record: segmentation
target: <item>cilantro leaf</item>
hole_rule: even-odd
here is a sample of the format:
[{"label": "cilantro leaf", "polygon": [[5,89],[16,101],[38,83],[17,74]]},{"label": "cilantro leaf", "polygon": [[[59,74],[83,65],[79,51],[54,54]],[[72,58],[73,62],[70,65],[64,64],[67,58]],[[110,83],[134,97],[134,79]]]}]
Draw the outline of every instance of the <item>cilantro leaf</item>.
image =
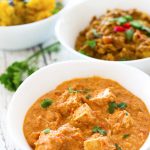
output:
[{"label": "cilantro leaf", "polygon": [[123,109],[127,107],[127,104],[123,102],[122,102],[118,104],[117,103],[117,107]]},{"label": "cilantro leaf", "polygon": [[95,48],[96,46],[96,41],[94,40],[89,40],[84,43],[89,46],[91,48]]},{"label": "cilantro leaf", "polygon": [[46,134],[50,133],[50,129],[48,128],[42,131]]},{"label": "cilantro leaf", "polygon": [[125,139],[129,137],[131,135],[129,134],[124,134],[122,138]]},{"label": "cilantro leaf", "polygon": [[41,103],[41,107],[44,108],[48,108],[51,104],[52,106],[53,100],[52,99],[44,99]]},{"label": "cilantro leaf", "polygon": [[109,102],[108,105],[108,112],[111,114],[113,114],[115,110],[117,107],[117,106],[116,102]]},{"label": "cilantro leaf", "polygon": [[115,102],[109,102],[108,105],[108,111],[111,115],[112,114],[115,112],[115,109],[120,108],[121,109],[125,109],[127,106],[128,105],[124,102],[122,102],[118,104]]},{"label": "cilantro leaf", "polygon": [[107,131],[101,128],[101,127],[96,126],[92,129],[93,133],[100,133],[100,134],[105,136],[106,134],[107,136]]},{"label": "cilantro leaf", "polygon": [[115,144],[116,150],[122,150],[122,148],[117,144]]},{"label": "cilantro leaf", "polygon": [[40,50],[38,51],[34,54],[26,59],[22,61],[17,61],[13,63],[9,66],[8,67],[4,73],[0,75],[0,83],[4,85],[4,87],[10,91],[16,91],[17,89],[24,80],[34,72],[38,69],[37,64],[36,62],[35,64],[35,60],[37,60],[38,56],[42,54],[40,53],[46,52],[44,53],[48,52],[57,51],[59,48],[59,42],[57,42],[47,47],[42,49],[42,51]]},{"label": "cilantro leaf", "polygon": [[56,5],[53,11],[52,10],[52,14],[56,14],[64,7],[62,3],[63,2],[56,2]]}]

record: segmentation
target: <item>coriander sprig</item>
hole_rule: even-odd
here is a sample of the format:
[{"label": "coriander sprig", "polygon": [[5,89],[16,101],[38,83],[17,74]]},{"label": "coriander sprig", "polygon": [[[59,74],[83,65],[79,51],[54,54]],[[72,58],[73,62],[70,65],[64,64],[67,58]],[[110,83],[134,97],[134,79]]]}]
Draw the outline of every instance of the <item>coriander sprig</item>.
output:
[{"label": "coriander sprig", "polygon": [[36,61],[39,56],[43,53],[46,53],[54,51],[58,51],[59,49],[59,42],[57,42],[47,47],[42,49],[42,51],[40,50],[35,53],[26,59],[22,61],[17,61],[13,63],[9,66],[8,67],[4,73],[0,75],[0,83],[4,85],[4,87],[10,91],[16,91],[17,89],[24,80],[34,72],[38,69],[38,67]]},{"label": "coriander sprig", "polygon": [[96,126],[92,129],[93,133],[99,133],[104,136],[108,135],[107,134],[107,131],[98,126]]}]

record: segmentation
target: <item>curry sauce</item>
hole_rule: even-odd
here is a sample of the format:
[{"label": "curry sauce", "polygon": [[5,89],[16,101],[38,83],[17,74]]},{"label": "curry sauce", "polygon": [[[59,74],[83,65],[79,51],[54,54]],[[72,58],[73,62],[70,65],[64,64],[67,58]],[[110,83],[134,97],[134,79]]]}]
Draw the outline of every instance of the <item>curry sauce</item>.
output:
[{"label": "curry sauce", "polygon": [[39,98],[28,111],[26,115],[23,128],[24,130],[24,134],[30,146],[35,150],[139,150],[142,145],[143,145],[149,134],[150,128],[150,115],[143,101],[124,88],[116,82],[108,79],[104,79],[99,77],[92,77],[88,78],[82,78],[70,80],[63,83],[58,86],[53,90]]},{"label": "curry sauce", "polygon": [[87,27],[82,30],[77,37],[75,47],[77,51],[83,54],[94,58],[113,61],[124,61],[141,59],[150,57],[150,15],[142,11],[135,9],[124,10],[120,9],[111,9],[113,10],[109,10],[105,13],[99,17],[95,16],[91,19],[91,21]]}]

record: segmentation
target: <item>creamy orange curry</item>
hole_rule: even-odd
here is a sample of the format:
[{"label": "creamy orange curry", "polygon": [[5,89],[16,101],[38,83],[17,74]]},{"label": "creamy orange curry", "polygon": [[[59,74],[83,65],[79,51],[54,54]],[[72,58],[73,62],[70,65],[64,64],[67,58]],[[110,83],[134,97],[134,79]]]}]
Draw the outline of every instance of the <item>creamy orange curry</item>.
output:
[{"label": "creamy orange curry", "polygon": [[91,77],[89,78],[83,78],[70,80],[63,83],[58,86],[55,90],[51,91],[38,99],[29,110],[26,115],[24,123],[24,133],[28,143],[35,150],[139,150],[147,138],[149,134],[150,130],[150,115],[143,101],[124,88],[116,82],[108,79],[104,79],[99,77]]}]

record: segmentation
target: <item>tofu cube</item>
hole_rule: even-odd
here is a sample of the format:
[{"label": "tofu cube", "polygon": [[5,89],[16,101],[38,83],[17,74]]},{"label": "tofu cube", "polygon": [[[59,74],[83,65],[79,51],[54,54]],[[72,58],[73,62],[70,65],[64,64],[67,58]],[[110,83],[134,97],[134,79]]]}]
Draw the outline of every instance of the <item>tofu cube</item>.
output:
[{"label": "tofu cube", "polygon": [[98,105],[102,105],[106,104],[111,101],[115,101],[116,97],[111,91],[110,88],[106,88],[106,89],[100,91],[96,91],[95,97],[91,98],[90,101]]},{"label": "tofu cube", "polygon": [[58,111],[63,115],[69,115],[75,111],[75,109],[77,109],[80,105],[81,107],[82,101],[81,103],[82,97],[81,96],[76,93],[77,94],[72,94],[69,96],[67,98],[64,102],[58,104],[57,107]]},{"label": "tofu cube", "polygon": [[117,133],[121,131],[122,129],[126,129],[130,127],[131,127],[132,123],[133,125],[133,120],[130,114],[130,113],[125,110],[119,110],[117,111],[113,114],[111,114],[108,119],[109,120],[107,120],[110,125],[112,129],[113,134],[114,133]]},{"label": "tofu cube", "polygon": [[94,117],[92,109],[90,108],[88,104],[85,103],[79,107],[74,113],[73,116],[72,121],[78,124],[93,124],[94,123],[94,119],[95,120],[97,119]]},{"label": "tofu cube", "polygon": [[111,141],[107,136],[102,136],[98,134],[93,135],[91,138],[90,138],[84,142],[84,150],[115,150],[115,146],[114,145]]}]

